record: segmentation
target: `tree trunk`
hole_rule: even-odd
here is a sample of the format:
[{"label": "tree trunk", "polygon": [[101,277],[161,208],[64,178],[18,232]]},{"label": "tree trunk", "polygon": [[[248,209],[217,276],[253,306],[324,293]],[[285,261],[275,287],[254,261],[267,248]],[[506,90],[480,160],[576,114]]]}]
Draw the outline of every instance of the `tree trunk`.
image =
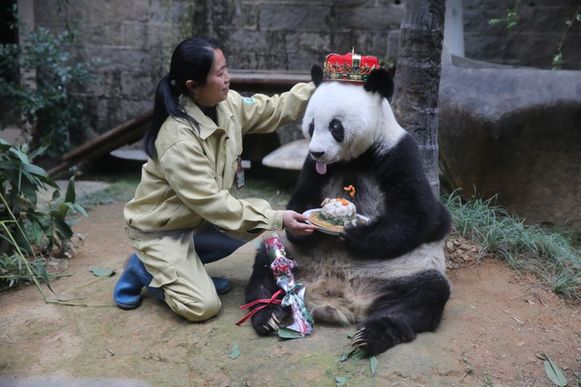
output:
[{"label": "tree trunk", "polygon": [[438,98],[441,64],[441,57],[444,26],[445,0],[405,0],[405,12],[400,31],[400,43],[396,68],[394,96],[392,102],[394,113],[399,123],[414,136],[419,145],[424,167],[429,182],[435,194],[439,196],[438,137],[437,133],[438,123]]}]

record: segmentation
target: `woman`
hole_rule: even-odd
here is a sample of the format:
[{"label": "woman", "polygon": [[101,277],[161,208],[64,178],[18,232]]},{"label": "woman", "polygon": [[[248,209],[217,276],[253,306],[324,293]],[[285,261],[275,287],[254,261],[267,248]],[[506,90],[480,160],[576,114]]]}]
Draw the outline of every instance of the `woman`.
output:
[{"label": "woman", "polygon": [[315,231],[303,215],[292,211],[275,211],[266,201],[259,199],[237,199],[229,192],[234,182],[242,183],[241,167],[242,137],[248,133],[269,133],[301,116],[314,89],[314,84],[297,84],[288,92],[270,97],[260,94],[245,98],[229,89],[230,77],[223,51],[214,43],[204,38],[190,38],[181,42],[173,52],[169,74],[161,80],[157,88],[152,126],[145,137],[145,148],[149,157],[142,169],[142,176],[134,197],[124,208],[127,231],[136,251],[131,257],[115,288],[113,296],[116,303],[121,309],[134,309],[141,304],[141,291],[144,286],[154,295],[165,302],[175,313],[191,321],[203,321],[215,316],[222,307],[218,294],[228,290],[229,284],[225,278],[209,278],[203,263],[229,255],[243,243],[227,236],[219,230],[250,233],[286,228],[295,235],[307,235]]}]

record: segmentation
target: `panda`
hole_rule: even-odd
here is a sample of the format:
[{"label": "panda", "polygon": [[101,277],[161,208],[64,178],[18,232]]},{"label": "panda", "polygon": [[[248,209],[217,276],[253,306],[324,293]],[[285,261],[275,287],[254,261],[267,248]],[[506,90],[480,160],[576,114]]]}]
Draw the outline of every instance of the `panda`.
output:
[{"label": "panda", "polygon": [[[318,232],[302,238],[288,233],[281,236],[289,257],[297,262],[296,279],[306,287],[305,302],[316,323],[346,326],[354,324],[359,327],[350,344],[366,351],[368,355],[376,355],[400,343],[412,341],[418,332],[433,331],[439,326],[445,305],[450,295],[450,285],[445,274],[444,240],[451,228],[451,218],[448,211],[433,193],[425,175],[416,142],[396,121],[389,102],[393,91],[393,80],[385,69],[373,69],[364,85],[337,81],[323,81],[323,69],[315,64],[310,73],[317,87],[307,106],[302,124],[302,132],[309,141],[309,151],[287,208],[301,213],[319,207],[325,198],[345,197],[344,186],[354,185],[357,194],[351,199],[359,213],[370,218],[367,223],[347,226],[339,237]],[[257,252],[254,267],[245,292],[246,302],[269,298],[278,290],[269,267],[270,261],[263,246]],[[269,305],[252,316],[252,326],[259,335],[270,335],[291,318],[289,309],[276,305]]]}]

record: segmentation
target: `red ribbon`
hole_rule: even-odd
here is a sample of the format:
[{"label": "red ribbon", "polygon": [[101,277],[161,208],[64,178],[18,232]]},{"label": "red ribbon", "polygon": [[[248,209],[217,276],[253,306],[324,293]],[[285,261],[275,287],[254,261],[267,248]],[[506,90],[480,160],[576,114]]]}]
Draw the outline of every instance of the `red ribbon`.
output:
[{"label": "red ribbon", "polygon": [[236,325],[240,325],[250,318],[259,311],[265,308],[271,304],[281,304],[282,300],[277,298],[284,293],[284,289],[280,289],[272,295],[270,299],[258,299],[244,305],[240,306],[240,310],[248,309],[258,304],[263,304],[252,310],[245,316],[241,320],[236,323]]}]

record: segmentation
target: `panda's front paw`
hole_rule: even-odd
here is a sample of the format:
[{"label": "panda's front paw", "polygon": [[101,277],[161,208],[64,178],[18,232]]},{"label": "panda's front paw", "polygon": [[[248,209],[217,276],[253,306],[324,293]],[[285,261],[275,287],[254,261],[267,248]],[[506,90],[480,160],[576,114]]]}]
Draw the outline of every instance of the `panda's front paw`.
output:
[{"label": "panda's front paw", "polygon": [[265,308],[256,313],[251,319],[252,325],[257,334],[263,336],[269,335],[274,332],[278,330],[283,320],[285,314],[283,308],[278,305],[273,305]]},{"label": "panda's front paw", "polygon": [[400,343],[412,341],[415,337],[415,333],[408,323],[402,319],[394,316],[385,316],[383,317],[371,318],[362,323],[362,327],[353,335],[351,346],[365,350],[370,357],[384,352],[388,349]]},{"label": "panda's front paw", "polygon": [[352,233],[354,228],[354,226],[348,222],[345,222],[343,230],[339,234],[340,239],[344,241],[347,241]]},{"label": "panda's front paw", "polygon": [[344,224],[344,228],[347,230],[348,229],[352,229],[350,228],[356,227],[361,224],[359,220],[357,218],[345,222]]},{"label": "panda's front paw", "polygon": [[346,243],[346,247],[355,251],[361,251],[361,247],[366,245],[365,240],[366,242],[366,234],[361,225],[354,226],[349,226],[345,227],[344,231],[341,235],[341,239]]}]

